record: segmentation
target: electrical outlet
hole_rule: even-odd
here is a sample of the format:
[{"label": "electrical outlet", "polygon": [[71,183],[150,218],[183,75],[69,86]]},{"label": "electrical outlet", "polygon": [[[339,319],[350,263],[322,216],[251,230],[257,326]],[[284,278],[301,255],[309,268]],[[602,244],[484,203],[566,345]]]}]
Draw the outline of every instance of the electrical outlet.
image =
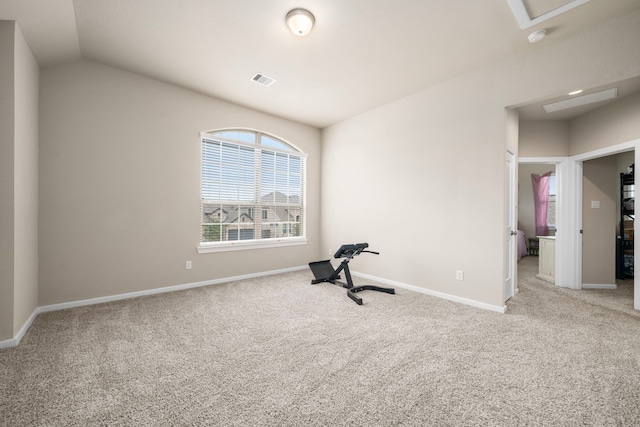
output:
[{"label": "electrical outlet", "polygon": [[186,261],[185,267],[187,270],[192,269],[192,261],[188,260],[189,261]]},{"label": "electrical outlet", "polygon": [[456,273],[456,279],[459,280],[464,280],[464,275],[463,271],[459,270],[457,270]]}]

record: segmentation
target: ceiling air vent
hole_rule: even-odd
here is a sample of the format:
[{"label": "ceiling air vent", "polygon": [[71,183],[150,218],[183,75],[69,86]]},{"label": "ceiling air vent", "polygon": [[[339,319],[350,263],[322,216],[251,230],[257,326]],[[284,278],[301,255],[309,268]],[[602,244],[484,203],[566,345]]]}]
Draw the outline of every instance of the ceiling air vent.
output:
[{"label": "ceiling air vent", "polygon": [[260,84],[268,87],[273,84],[276,80],[263,74],[258,73],[253,76],[252,80]]},{"label": "ceiling air vent", "polygon": [[543,105],[544,110],[548,113],[559,111],[598,102],[617,98],[617,88],[612,88],[610,89],[598,92],[553,103],[549,104]]}]

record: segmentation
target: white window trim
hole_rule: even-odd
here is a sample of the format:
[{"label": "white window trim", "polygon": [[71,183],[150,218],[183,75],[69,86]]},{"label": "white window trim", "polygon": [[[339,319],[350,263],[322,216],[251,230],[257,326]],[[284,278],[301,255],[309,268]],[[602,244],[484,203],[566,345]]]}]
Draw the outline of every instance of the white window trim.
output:
[{"label": "white window trim", "polygon": [[[306,218],[303,224],[303,236],[252,240],[245,241],[241,240],[235,241],[211,242],[199,242],[197,249],[198,254],[260,249],[305,245],[309,242],[306,237],[306,231],[307,223]],[[304,189],[303,190],[303,206],[306,206],[306,202],[307,193],[306,188],[307,184],[306,177],[306,160],[309,154],[302,151],[296,146],[287,141],[275,136],[260,131],[249,129],[246,130],[262,134],[282,141],[294,149],[296,155],[304,159],[303,166]],[[210,139],[255,148],[257,144],[234,140],[218,136],[214,132],[223,131],[227,129],[221,129],[213,132],[200,132],[200,139]],[[290,154],[291,151],[268,146],[264,148],[270,151]]]},{"label": "white window trim", "polygon": [[309,158],[308,157],[308,153],[300,151],[292,144],[289,143],[289,142],[262,132],[256,131],[254,132],[261,133],[270,137],[276,139],[280,140],[291,146],[295,150],[286,150],[276,147],[266,146],[262,146],[259,144],[253,143],[249,143],[242,141],[233,140],[219,136],[209,132],[200,132],[200,140],[205,139],[230,143],[251,148],[257,148],[263,149],[267,151],[272,151],[278,153],[288,154],[295,153],[295,155],[305,159]]},{"label": "white window trim", "polygon": [[265,239],[248,241],[244,241],[208,242],[200,243],[197,249],[198,254],[234,251],[282,247],[306,245],[308,240],[304,237],[290,237],[292,238],[270,239]]}]

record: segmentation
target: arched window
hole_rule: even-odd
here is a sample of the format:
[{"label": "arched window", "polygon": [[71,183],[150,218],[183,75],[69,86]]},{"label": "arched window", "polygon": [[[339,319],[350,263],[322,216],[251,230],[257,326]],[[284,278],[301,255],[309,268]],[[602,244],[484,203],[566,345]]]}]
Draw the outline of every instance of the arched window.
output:
[{"label": "arched window", "polygon": [[281,139],[260,132],[243,129],[229,129],[201,133],[201,240],[199,252],[239,249],[261,246],[305,243],[305,167],[306,155]]}]

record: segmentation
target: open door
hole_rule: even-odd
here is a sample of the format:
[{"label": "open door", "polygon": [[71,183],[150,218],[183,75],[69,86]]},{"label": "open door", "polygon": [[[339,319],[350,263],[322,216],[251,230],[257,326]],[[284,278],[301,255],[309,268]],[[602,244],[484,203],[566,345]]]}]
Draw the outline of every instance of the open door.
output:
[{"label": "open door", "polygon": [[506,188],[505,201],[506,210],[505,215],[505,256],[504,291],[503,293],[505,302],[514,296],[515,292],[516,262],[516,238],[517,234],[516,215],[516,208],[515,204],[516,198],[516,188],[515,181],[516,173],[515,156],[511,151],[507,150],[506,156],[505,175]]}]

